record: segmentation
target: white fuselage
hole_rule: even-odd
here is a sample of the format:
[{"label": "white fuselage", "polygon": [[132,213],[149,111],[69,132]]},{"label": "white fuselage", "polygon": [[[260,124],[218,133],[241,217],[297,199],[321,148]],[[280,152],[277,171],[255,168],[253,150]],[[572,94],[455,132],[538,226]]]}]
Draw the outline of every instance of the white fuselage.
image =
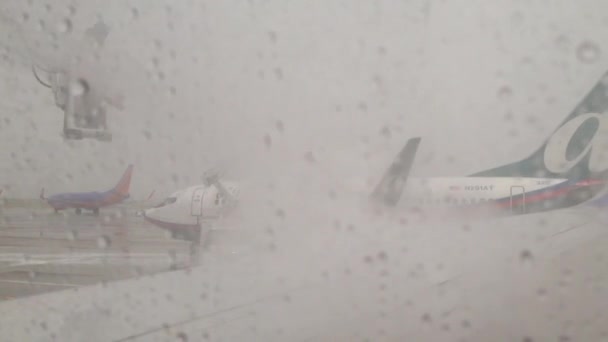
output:
[{"label": "white fuselage", "polygon": [[[196,226],[203,220],[217,219],[224,213],[225,205],[225,199],[214,185],[195,185],[173,193],[158,206],[145,210],[144,214],[146,218],[153,223],[165,228],[169,228],[173,225],[177,227]],[[240,190],[237,183],[233,182],[221,182],[231,195],[238,199]]]},{"label": "white fuselage", "polygon": [[435,178],[409,178],[400,202],[404,205],[445,205],[475,203],[502,199],[551,187],[566,182],[568,179],[542,178],[485,177],[439,177]]},{"label": "white fuselage", "polygon": [[[502,201],[511,206],[509,199],[518,197],[518,205],[525,205],[527,201],[526,194],[532,193],[536,194],[545,190],[548,194],[555,188],[567,183],[567,179],[543,178],[487,177],[438,177],[436,178],[410,178],[396,207],[400,210],[408,208],[423,208],[423,209],[472,207],[476,205],[498,201]],[[164,228],[177,229],[196,226],[203,220],[213,220],[221,216],[224,209],[223,200],[214,185],[199,185],[190,187],[172,194],[160,205],[145,211],[146,219]],[[239,191],[239,185],[235,182],[222,182],[229,192],[238,197]],[[364,195],[363,189],[358,189],[357,193]],[[540,196],[530,196],[530,201]]]}]

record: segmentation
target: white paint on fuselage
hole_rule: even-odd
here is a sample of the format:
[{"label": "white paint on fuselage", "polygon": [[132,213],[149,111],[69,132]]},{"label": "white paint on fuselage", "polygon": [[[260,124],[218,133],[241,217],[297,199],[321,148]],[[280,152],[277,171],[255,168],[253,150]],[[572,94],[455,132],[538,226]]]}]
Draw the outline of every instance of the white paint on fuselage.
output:
[{"label": "white paint on fuselage", "polygon": [[[214,185],[196,185],[176,192],[163,201],[159,206],[145,210],[145,217],[157,222],[176,225],[183,225],[190,226],[197,225],[201,218],[206,220],[218,218],[222,213],[225,203],[218,190]],[[238,198],[239,192],[239,187],[237,183],[222,181],[222,184],[231,195]],[[202,216],[196,216],[197,209],[197,205],[202,205]],[[194,204],[193,201],[196,195],[202,195],[201,202]]]},{"label": "white paint on fuselage", "polygon": [[[504,177],[436,177],[432,178],[409,178],[397,207],[397,211],[414,208],[431,210],[439,208],[452,207],[456,205],[473,205],[521,194],[539,190],[565,182],[568,179],[544,178]],[[166,199],[162,205],[145,211],[145,216],[153,222],[178,226],[182,225],[191,226],[196,225],[201,219],[210,220],[218,218],[221,214],[223,209],[223,202],[218,200],[218,191],[215,186],[196,185],[174,193]],[[357,182],[352,182],[341,189],[351,191],[357,196],[366,196],[371,192]],[[195,193],[204,192],[202,202],[202,216],[193,215],[193,200]],[[230,192],[238,197],[239,190],[239,184],[235,182],[221,182]]]},{"label": "white paint on fuselage", "polygon": [[419,205],[432,204],[473,203],[477,202],[495,200],[509,197],[512,195],[521,194],[522,190],[527,193],[539,190],[565,182],[567,179],[546,178],[502,177],[437,177],[435,178],[412,178],[408,179],[405,189],[402,195],[400,203],[404,205],[412,204]]}]

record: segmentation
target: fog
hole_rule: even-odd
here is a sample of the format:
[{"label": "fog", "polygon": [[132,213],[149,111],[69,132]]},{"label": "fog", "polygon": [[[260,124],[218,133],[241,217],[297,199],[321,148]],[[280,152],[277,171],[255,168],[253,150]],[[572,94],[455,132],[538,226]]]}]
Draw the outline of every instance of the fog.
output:
[{"label": "fog", "polygon": [[[147,1],[99,6],[92,2],[40,4],[16,1],[3,4],[4,88],[3,158],[15,167],[4,167],[1,180],[14,196],[27,197],[46,185],[54,190],[106,187],[118,176],[105,180],[98,175],[119,175],[125,163],[132,162],[136,165],[134,196],[145,196],[152,188],[165,192],[201,181],[200,174],[209,167],[220,165],[241,179],[251,170],[276,174],[281,167],[307,168],[304,172],[316,172],[321,169],[361,177],[375,177],[407,138],[418,135],[424,137],[414,174],[425,175],[463,175],[525,156],[540,144],[604,70],[603,43],[607,20],[591,0],[574,4],[563,0],[550,7],[543,2],[490,4],[482,1],[336,2],[191,2],[180,4]],[[112,144],[94,142],[64,143],[60,137],[61,113],[52,103],[52,95],[28,73],[32,59],[48,68],[64,67],[90,80],[94,87],[123,106],[108,114],[114,139]],[[582,60],[577,48],[590,41],[598,54]],[[313,168],[306,166],[305,154],[312,153],[318,162]],[[22,176],[30,180],[27,185],[11,186]],[[72,180],[61,176],[72,173]]]},{"label": "fog", "polygon": [[[50,192],[108,189],[129,163],[136,165],[130,197],[142,200],[154,189],[159,197],[201,181],[205,170],[216,166],[244,184],[241,216],[233,223],[241,232],[218,236],[200,269],[143,279],[114,293],[112,283],[67,293],[46,303],[62,317],[48,329],[75,341],[91,330],[109,340],[248,302],[256,316],[219,332],[227,340],[240,340],[245,336],[275,340],[392,340],[400,338],[451,340],[526,340],[531,333],[539,339],[558,340],[562,320],[575,320],[576,309],[550,320],[540,303],[536,328],[519,317],[524,308],[502,314],[511,299],[525,307],[524,297],[552,284],[562,271],[558,268],[544,279],[539,271],[564,251],[602,235],[597,227],[566,241],[554,237],[580,223],[583,214],[520,218],[496,222],[419,223],[418,217],[372,209],[364,199],[404,143],[411,137],[422,137],[412,176],[462,176],[526,157],[542,143],[607,69],[608,11],[600,0],[491,2],[479,0],[431,1],[156,1],[102,2],[56,0],[47,4],[16,0],[0,4],[0,63],[2,100],[0,104],[0,184],[6,197],[35,198],[43,186]],[[117,104],[108,115],[113,142],[65,141],[61,136],[62,112],[55,106],[51,92],[37,83],[31,71],[32,62],[48,69],[62,68],[87,79],[98,93]],[[214,286],[215,304],[193,302],[200,296],[200,283]],[[170,290],[172,300],[158,300],[141,289]],[[103,324],[96,319],[105,308],[118,313]],[[235,249],[240,253],[225,264],[222,258]],[[94,304],[76,304],[86,295],[94,299]],[[70,310],[93,313],[89,316],[70,316]],[[120,310],[131,311],[125,324]],[[584,336],[598,338],[598,330]]]}]

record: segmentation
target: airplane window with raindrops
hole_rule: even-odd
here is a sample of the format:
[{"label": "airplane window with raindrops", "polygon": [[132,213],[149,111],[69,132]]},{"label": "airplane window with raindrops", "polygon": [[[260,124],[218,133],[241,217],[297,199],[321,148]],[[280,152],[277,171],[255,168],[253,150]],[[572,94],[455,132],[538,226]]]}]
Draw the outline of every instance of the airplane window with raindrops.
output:
[{"label": "airplane window with raindrops", "polygon": [[12,341],[594,341],[608,341],[605,281],[608,235],[608,4],[603,0],[508,1],[459,0],[191,1],[141,0],[103,2],[88,0],[4,0],[0,5],[0,313],[0,340]]}]

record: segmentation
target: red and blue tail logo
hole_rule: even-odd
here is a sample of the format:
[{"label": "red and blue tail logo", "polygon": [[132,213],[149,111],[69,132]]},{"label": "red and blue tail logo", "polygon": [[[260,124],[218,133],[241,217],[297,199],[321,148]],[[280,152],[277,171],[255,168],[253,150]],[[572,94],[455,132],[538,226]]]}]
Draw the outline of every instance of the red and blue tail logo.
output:
[{"label": "red and blue tail logo", "polygon": [[133,169],[133,165],[129,165],[123,174],[121,178],[114,188],[113,187],[112,192],[119,195],[123,198],[128,198]]}]

